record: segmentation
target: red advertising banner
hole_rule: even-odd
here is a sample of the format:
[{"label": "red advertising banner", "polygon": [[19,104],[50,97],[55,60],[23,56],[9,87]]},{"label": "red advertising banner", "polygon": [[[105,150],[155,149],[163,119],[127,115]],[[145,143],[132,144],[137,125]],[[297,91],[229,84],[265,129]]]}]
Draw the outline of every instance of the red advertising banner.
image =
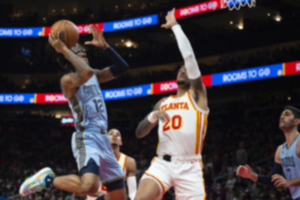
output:
[{"label": "red advertising banner", "polygon": [[171,92],[177,91],[178,86],[177,85],[176,80],[171,80],[173,81],[169,81],[154,83],[152,85],[152,94],[157,94]]},{"label": "red advertising banner", "polygon": [[203,75],[202,78],[203,84],[207,87],[211,87],[212,85],[212,74],[208,74],[210,75]]},{"label": "red advertising banner", "polygon": [[[89,28],[90,25],[93,25],[96,29],[96,25],[98,25],[100,30],[103,30],[104,24],[105,23],[94,23],[92,24],[88,24],[76,25],[78,30],[79,34],[86,34],[90,33]],[[46,36],[48,36],[50,32],[51,28],[52,27],[44,27],[43,31],[43,35]]]},{"label": "red advertising banner", "polygon": [[[173,92],[177,91],[178,87],[176,81],[177,80],[170,80],[172,81],[168,81],[155,83],[152,84],[152,93],[153,95],[156,94],[164,93]],[[202,78],[203,82],[206,87],[211,87],[212,85],[212,75],[203,75]]]},{"label": "red advertising banner", "polygon": [[300,61],[294,61],[292,62],[284,63],[284,75],[288,75],[299,74],[300,72]]},{"label": "red advertising banner", "polygon": [[50,32],[51,28],[52,27],[44,27],[43,30],[43,36],[48,36]]},{"label": "red advertising banner", "polygon": [[49,104],[60,103],[66,103],[68,102],[66,98],[64,97],[62,93],[37,93],[36,96],[36,103],[39,104],[47,104],[51,103]]},{"label": "red advertising banner", "polygon": [[204,2],[197,4],[181,8],[176,9],[175,12],[175,16],[177,19],[194,15],[199,14],[216,10],[221,8],[220,4],[220,0],[213,0],[205,2]]}]

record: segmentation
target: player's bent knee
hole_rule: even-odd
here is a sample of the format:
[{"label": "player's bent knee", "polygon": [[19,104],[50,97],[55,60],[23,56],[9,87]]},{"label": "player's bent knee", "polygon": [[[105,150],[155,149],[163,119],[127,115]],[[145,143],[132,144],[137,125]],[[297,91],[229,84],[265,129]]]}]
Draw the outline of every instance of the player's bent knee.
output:
[{"label": "player's bent knee", "polygon": [[81,186],[81,192],[87,194],[93,194],[97,193],[98,189],[99,189],[99,185],[95,183],[83,183]]}]

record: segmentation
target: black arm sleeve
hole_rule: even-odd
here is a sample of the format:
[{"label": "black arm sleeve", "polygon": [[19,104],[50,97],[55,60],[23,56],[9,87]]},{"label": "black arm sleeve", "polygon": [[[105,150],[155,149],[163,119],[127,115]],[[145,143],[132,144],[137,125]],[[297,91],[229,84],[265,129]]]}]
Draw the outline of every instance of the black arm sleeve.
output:
[{"label": "black arm sleeve", "polygon": [[109,47],[103,51],[110,59],[114,64],[109,66],[110,69],[113,75],[116,77],[120,75],[126,71],[129,67],[128,63],[111,47]]},{"label": "black arm sleeve", "polygon": [[273,182],[272,184],[271,179],[272,175],[277,174],[283,174],[282,168],[281,164],[280,164],[276,162],[275,162],[272,168],[270,175],[266,176],[268,175],[259,175],[258,178],[257,183],[263,184],[271,187],[273,186]]}]

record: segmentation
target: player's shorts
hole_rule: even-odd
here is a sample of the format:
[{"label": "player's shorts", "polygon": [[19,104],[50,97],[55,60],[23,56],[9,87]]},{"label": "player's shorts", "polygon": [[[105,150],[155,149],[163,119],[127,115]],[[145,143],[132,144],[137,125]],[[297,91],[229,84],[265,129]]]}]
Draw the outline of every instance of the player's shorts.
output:
[{"label": "player's shorts", "polygon": [[149,178],[155,181],[159,186],[161,192],[159,199],[161,199],[166,191],[170,189],[173,185],[175,190],[176,199],[185,200],[202,200],[206,199],[206,195],[204,185],[204,181],[203,177],[201,155],[198,156],[186,156],[182,157],[178,156],[165,159],[164,160],[162,156],[154,157],[150,166],[145,172],[141,179]]},{"label": "player's shorts", "polygon": [[105,133],[101,135],[101,131],[96,129],[92,130],[91,129],[81,132],[74,132],[72,136],[72,151],[77,163],[78,171],[85,167],[91,159],[95,161],[96,164],[99,168],[99,172],[98,174],[103,185],[111,183],[124,178],[124,175],[121,168],[116,159],[113,153],[109,139],[109,138]]}]

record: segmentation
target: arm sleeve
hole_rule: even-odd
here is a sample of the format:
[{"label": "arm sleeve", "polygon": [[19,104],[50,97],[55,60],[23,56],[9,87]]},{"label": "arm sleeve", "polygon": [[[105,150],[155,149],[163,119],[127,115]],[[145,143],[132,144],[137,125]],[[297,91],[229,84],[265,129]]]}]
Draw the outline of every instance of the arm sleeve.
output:
[{"label": "arm sleeve", "polygon": [[270,175],[259,175],[258,178],[257,183],[258,183],[272,187],[273,186],[273,182],[272,184],[271,179],[272,175],[277,174],[283,174],[283,172],[281,164],[280,164],[276,162],[275,162],[272,168]]},{"label": "arm sleeve", "polygon": [[128,178],[127,176],[127,181],[126,181],[127,183],[128,193],[130,200],[134,200],[134,198],[136,194],[137,185],[136,178],[135,176],[129,176]]},{"label": "arm sleeve", "polygon": [[113,75],[116,77],[120,75],[126,71],[129,67],[128,63],[111,47],[109,47],[103,51],[110,59],[114,64],[109,66],[110,69]]},{"label": "arm sleeve", "polygon": [[199,67],[197,62],[191,45],[190,42],[183,31],[180,25],[178,24],[177,24],[172,27],[172,30],[176,38],[179,49],[184,60],[184,64],[186,68],[189,79],[195,79],[201,76],[201,71],[200,73]]}]

